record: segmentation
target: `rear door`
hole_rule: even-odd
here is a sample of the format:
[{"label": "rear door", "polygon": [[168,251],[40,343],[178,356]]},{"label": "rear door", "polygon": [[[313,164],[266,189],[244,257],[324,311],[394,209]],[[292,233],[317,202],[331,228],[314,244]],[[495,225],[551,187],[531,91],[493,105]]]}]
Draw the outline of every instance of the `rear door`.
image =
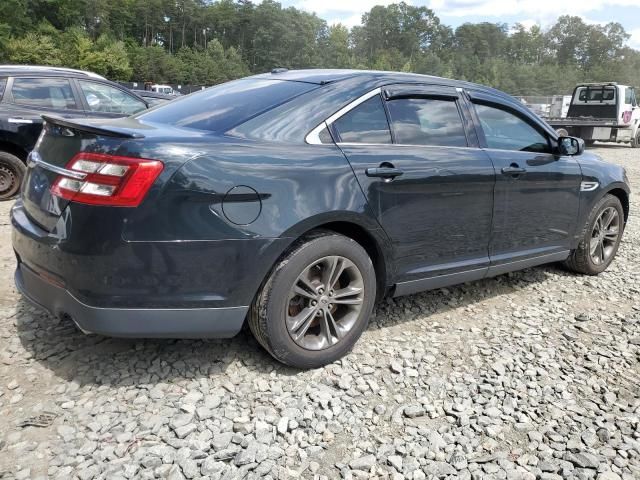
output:
[{"label": "rear door", "polygon": [[399,280],[396,293],[404,294],[466,279],[469,271],[474,278],[483,278],[489,262],[488,250],[491,228],[495,174],[491,160],[478,146],[476,136],[469,126],[457,89],[449,87],[414,85],[391,85],[332,122],[332,133],[351,164],[363,190],[380,223],[392,240],[394,246]]},{"label": "rear door", "polygon": [[21,146],[28,151],[33,148],[42,129],[42,114],[51,114],[64,117],[84,117],[84,112],[76,99],[71,81],[62,77],[18,77],[9,77],[3,99],[3,117],[6,124],[1,127],[11,136],[11,141]]},{"label": "rear door", "polygon": [[580,166],[575,158],[554,153],[553,142],[542,126],[522,112],[485,94],[470,92],[480,128],[481,143],[493,161],[497,172],[493,218],[493,230],[489,252],[492,263],[492,273],[498,273],[503,269],[509,270],[508,263],[523,262],[543,256],[548,256],[550,261],[563,256],[571,247],[577,225],[580,189],[582,177]]}]

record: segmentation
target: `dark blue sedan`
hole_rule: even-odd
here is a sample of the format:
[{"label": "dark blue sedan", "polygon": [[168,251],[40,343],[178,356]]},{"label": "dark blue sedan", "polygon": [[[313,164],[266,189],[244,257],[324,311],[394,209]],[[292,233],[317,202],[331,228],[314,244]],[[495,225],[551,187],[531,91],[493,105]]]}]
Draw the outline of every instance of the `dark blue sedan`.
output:
[{"label": "dark blue sedan", "polygon": [[259,342],[279,361],[306,369],[334,361],[349,351],[365,329],[376,300],[479,279],[550,262],[562,262],[573,271],[594,275],[606,269],[615,257],[629,213],[629,187],[624,170],[585,152],[582,140],[561,136],[512,97],[488,87],[422,75],[381,72],[327,70],[275,71],[212,87],[131,118],[91,121],[45,117],[45,128],[30,158],[21,198],[12,210],[13,242],[17,257],[16,284],[25,296],[54,315],[72,319],[83,331],[126,337],[231,337],[247,322]]}]

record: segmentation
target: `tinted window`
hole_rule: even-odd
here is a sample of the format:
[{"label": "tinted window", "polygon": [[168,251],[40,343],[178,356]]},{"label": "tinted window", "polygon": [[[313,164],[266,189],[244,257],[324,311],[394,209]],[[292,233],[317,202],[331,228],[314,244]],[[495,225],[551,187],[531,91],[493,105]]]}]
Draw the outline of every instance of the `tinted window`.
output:
[{"label": "tinted window", "polygon": [[489,148],[505,150],[530,151],[533,152],[550,152],[548,139],[534,127],[519,117],[504,110],[476,103],[475,107]]},{"label": "tinted window", "polygon": [[82,93],[86,100],[89,110],[95,112],[112,113],[130,115],[146,109],[146,105],[138,99],[117,88],[104,84],[81,80],[79,82]]},{"label": "tinted window", "polygon": [[35,107],[40,107],[62,109],[73,109],[77,108],[71,86],[69,80],[57,78],[19,78],[14,78],[11,92],[14,103]]},{"label": "tinted window", "polygon": [[319,138],[320,142],[324,144],[328,144],[333,143],[333,140],[329,131],[327,128],[323,128],[320,132],[319,134]]},{"label": "tinted window", "polygon": [[468,146],[461,118],[455,102],[451,100],[420,98],[405,98],[388,102],[388,106],[395,142],[401,144],[449,146]]},{"label": "tinted window", "polygon": [[242,79],[223,84],[179,98],[165,105],[143,114],[139,118],[153,122],[165,123],[182,127],[211,131],[223,132],[297,96],[315,89],[318,85],[300,82],[257,79]]},{"label": "tinted window", "polygon": [[5,78],[0,78],[0,100],[2,99],[6,84],[7,79]]},{"label": "tinted window", "polygon": [[376,95],[349,111],[333,123],[340,137],[340,141],[346,143],[361,143],[384,144],[391,143],[391,137],[389,127],[380,95]]},{"label": "tinted window", "polygon": [[615,92],[616,92],[614,87],[581,87],[578,91],[578,99],[580,102],[591,103],[603,103],[601,102],[611,103],[615,101]]},{"label": "tinted window", "polygon": [[[630,87],[626,87],[625,92],[625,104],[630,104],[634,106],[636,102],[635,97],[635,92],[634,88]],[[1,91],[1,86],[0,89]]]}]

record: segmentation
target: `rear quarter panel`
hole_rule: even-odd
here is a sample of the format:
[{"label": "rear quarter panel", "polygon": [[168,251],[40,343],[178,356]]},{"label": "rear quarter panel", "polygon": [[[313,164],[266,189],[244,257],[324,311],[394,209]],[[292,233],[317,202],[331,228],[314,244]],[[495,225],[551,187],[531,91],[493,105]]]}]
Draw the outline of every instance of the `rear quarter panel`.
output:
[{"label": "rear quarter panel", "polygon": [[[226,138],[219,143],[210,142],[205,149],[181,167],[162,190],[151,207],[130,214],[124,233],[125,240],[132,242],[201,242],[203,246],[219,240],[220,245],[243,241],[256,246],[254,250],[243,249],[243,256],[235,258],[231,263],[236,271],[233,277],[242,278],[242,289],[254,293],[277,260],[292,243],[307,231],[330,222],[347,221],[359,225],[380,242],[384,242],[385,236],[370,211],[363,193],[349,164],[335,145],[313,145],[264,143]],[[243,224],[238,217],[251,219],[255,214],[243,215],[244,209],[258,214],[256,220]]]}]

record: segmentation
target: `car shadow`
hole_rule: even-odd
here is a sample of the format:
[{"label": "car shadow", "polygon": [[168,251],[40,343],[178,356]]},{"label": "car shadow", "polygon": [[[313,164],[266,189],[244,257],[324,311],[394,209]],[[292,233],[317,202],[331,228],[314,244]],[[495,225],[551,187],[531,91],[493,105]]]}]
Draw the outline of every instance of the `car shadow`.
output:
[{"label": "car shadow", "polygon": [[601,142],[598,142],[593,145],[589,147],[587,147],[587,150],[607,149],[630,148],[631,148],[631,145],[627,143],[602,142]]},{"label": "car shadow", "polygon": [[[229,370],[248,369],[262,373],[276,372],[280,375],[297,375],[301,370],[288,367],[274,360],[257,342],[246,328],[234,338],[197,340],[153,339],[126,339],[83,334],[71,320],[58,319],[38,309],[20,297],[16,309],[15,323],[20,341],[29,356],[59,377],[80,384],[116,386],[170,382],[186,379],[212,378]],[[388,328],[423,317],[486,301],[490,298],[526,289],[529,285],[544,282],[551,275],[573,275],[552,264],[470,283],[393,299],[386,298],[379,302],[369,330]]]},{"label": "car shadow", "polygon": [[426,315],[444,314],[457,309],[461,309],[487,301],[493,298],[524,290],[532,285],[544,283],[551,275],[573,277],[577,275],[564,269],[558,264],[548,264],[480,280],[457,285],[423,292],[407,296],[392,298],[387,298],[378,304],[375,317],[369,326],[369,330],[387,328],[400,324],[413,321]]}]

